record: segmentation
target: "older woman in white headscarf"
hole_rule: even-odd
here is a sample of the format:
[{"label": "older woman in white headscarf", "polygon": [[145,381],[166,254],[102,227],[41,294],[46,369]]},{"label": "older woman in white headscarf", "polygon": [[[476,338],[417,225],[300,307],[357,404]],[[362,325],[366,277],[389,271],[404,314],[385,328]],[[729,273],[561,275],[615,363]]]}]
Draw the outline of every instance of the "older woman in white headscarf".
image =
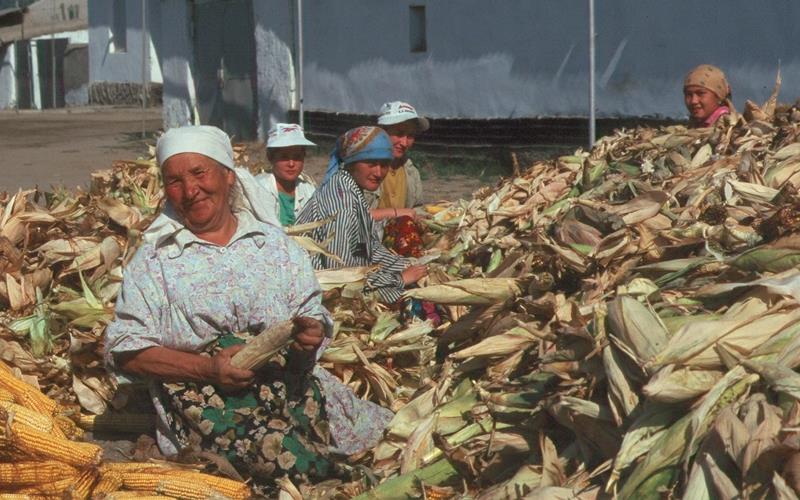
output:
[{"label": "older woman in white headscarf", "polygon": [[[322,480],[334,474],[335,464],[330,459],[331,429],[321,386],[330,382],[331,375],[314,376],[317,351],[332,331],[332,321],[321,303],[321,291],[307,254],[278,227],[269,208],[258,204],[265,198],[254,178],[244,169],[235,168],[229,136],[214,127],[200,126],[171,129],[158,141],[157,154],[164,181],[166,208],[145,234],[145,240],[125,270],[114,321],[107,330],[106,361],[113,370],[149,379],[157,412],[159,446],[169,454],[194,445],[227,457],[242,474],[252,477],[255,490],[266,495],[272,493],[275,479],[287,475],[295,482]],[[295,321],[294,344],[257,373],[232,366],[231,359],[247,337],[288,318]]]}]

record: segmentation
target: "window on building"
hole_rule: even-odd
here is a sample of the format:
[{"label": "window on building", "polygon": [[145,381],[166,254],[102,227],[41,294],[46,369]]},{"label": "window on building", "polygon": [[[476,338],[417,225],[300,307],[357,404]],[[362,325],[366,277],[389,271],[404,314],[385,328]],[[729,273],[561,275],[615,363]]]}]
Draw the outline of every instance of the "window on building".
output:
[{"label": "window on building", "polygon": [[112,25],[111,30],[113,52],[127,52],[127,27],[126,4],[126,0],[112,0],[111,4],[113,13]]},{"label": "window on building", "polygon": [[426,19],[425,6],[413,5],[409,7],[409,29],[410,51],[413,52],[427,52],[426,27]]}]

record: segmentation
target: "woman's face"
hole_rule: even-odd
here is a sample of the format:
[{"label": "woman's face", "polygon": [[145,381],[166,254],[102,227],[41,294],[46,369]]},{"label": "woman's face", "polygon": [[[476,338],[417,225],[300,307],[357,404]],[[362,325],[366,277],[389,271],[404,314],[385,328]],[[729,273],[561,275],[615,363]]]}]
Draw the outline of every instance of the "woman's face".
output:
[{"label": "woman's face", "polygon": [[719,97],[707,88],[695,85],[689,85],[684,88],[684,97],[686,106],[692,119],[698,122],[706,120],[721,104]]},{"label": "woman's face", "polygon": [[301,146],[287,146],[289,147],[272,148],[268,149],[268,156],[273,168],[273,173],[278,180],[291,183],[295,183],[302,172],[304,167],[305,148]]},{"label": "woman's face", "polygon": [[415,143],[415,139],[417,132],[417,125],[415,120],[410,120],[401,123],[389,125],[384,128],[390,138],[393,148],[392,153],[395,160],[402,159]]},{"label": "woman's face", "polygon": [[355,162],[347,166],[347,169],[359,187],[364,190],[373,191],[377,190],[388,172],[389,164],[389,160],[366,160],[368,161]]},{"label": "woman's face", "polygon": [[164,162],[162,169],[166,196],[188,229],[196,234],[210,232],[221,228],[230,212],[229,195],[235,181],[235,175],[233,171],[224,167],[214,160],[199,153],[180,153],[171,157]]}]

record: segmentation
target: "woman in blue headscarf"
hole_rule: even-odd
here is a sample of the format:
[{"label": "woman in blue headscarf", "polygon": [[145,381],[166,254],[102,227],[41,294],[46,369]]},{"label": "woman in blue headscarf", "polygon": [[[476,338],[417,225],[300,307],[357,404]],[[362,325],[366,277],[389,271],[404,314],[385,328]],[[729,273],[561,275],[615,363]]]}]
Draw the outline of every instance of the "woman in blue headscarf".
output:
[{"label": "woman in blue headscarf", "polygon": [[376,191],[387,174],[393,157],[391,141],[387,133],[378,127],[364,126],[350,130],[338,139],[322,187],[316,191],[297,220],[298,224],[320,221],[333,217],[333,221],[313,231],[310,236],[319,243],[327,242],[328,252],[336,256],[339,260],[320,254],[312,255],[312,263],[316,269],[324,269],[354,266],[378,266],[377,270],[368,276],[366,290],[378,293],[383,302],[393,303],[399,300],[405,287],[416,282],[428,273],[425,266],[411,265],[409,260],[392,253],[384,247],[375,231],[364,191]]}]

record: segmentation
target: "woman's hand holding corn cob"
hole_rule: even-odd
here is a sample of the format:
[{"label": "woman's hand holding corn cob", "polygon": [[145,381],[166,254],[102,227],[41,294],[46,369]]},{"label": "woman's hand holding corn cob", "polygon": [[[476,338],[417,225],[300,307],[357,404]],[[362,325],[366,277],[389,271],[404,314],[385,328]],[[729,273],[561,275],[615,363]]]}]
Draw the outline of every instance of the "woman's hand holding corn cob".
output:
[{"label": "woman's hand holding corn cob", "polygon": [[229,347],[222,350],[216,354],[211,358],[211,381],[213,385],[223,390],[233,390],[246,388],[252,383],[255,373],[248,369],[243,369],[235,367],[231,362],[231,358],[245,346],[242,344]]},{"label": "woman's hand holding corn cob", "polygon": [[294,341],[292,344],[292,348],[299,351],[303,351],[311,353],[315,353],[321,344],[324,338],[324,328],[321,322],[313,318],[307,317],[298,317],[293,319],[294,327],[294,333],[293,331]]}]

